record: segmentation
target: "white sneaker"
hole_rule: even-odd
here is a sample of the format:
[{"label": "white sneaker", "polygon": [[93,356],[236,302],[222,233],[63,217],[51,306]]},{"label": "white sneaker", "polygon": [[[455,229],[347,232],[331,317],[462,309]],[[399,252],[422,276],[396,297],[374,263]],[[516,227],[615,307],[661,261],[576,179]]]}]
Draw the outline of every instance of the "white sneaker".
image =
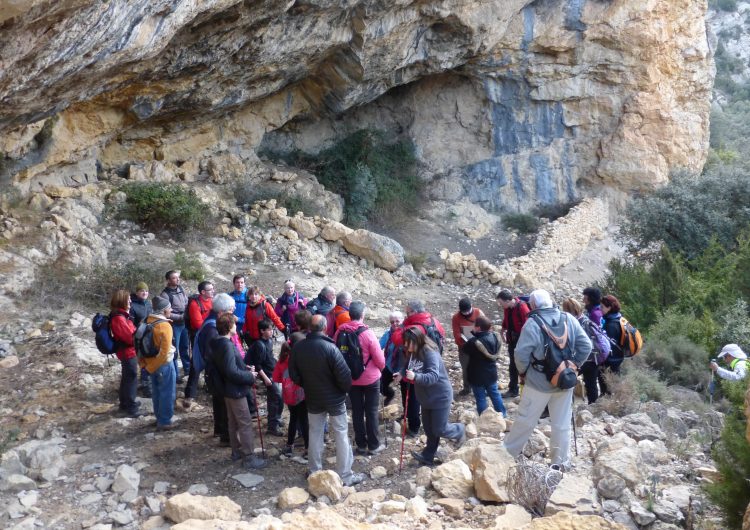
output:
[{"label": "white sneaker", "polygon": [[364,481],[366,477],[363,473],[352,473],[348,480],[347,479],[344,483],[345,486],[352,486],[360,483]]}]

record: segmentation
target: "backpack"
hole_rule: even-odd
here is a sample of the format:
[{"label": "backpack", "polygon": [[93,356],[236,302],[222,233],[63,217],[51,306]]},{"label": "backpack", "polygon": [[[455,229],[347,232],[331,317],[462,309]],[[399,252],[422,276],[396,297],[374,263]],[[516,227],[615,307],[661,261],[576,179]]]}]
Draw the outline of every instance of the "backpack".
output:
[{"label": "backpack", "polygon": [[352,380],[358,379],[363,373],[370,359],[364,363],[360,342],[359,344],[359,336],[368,328],[365,326],[360,326],[356,331],[344,330],[339,331],[336,341],[336,345],[341,352],[351,372]]},{"label": "backpack", "polygon": [[600,326],[583,315],[581,322],[582,327],[592,342],[592,352],[596,364],[599,365],[603,364],[609,356],[611,352],[611,344],[606,334]]},{"label": "backpack", "polygon": [[110,316],[99,313],[96,313],[92,320],[92,330],[95,334],[95,342],[98,349],[103,355],[114,355],[116,352],[117,343],[112,334],[110,326]]},{"label": "backpack", "polygon": [[199,329],[195,333],[192,346],[192,363],[195,373],[197,374],[204,370],[205,366],[205,361],[200,349],[200,335],[204,328],[208,326],[216,327],[216,320],[207,318]]},{"label": "backpack", "polygon": [[548,326],[538,314],[533,313],[530,315],[543,332],[544,344],[544,356],[541,360],[532,355],[531,366],[536,370],[543,373],[552,386],[562,390],[574,388],[577,383],[577,367],[572,361],[573,357],[569,337],[568,320],[564,313],[560,314],[563,322],[563,332],[561,336],[554,335]]},{"label": "backpack", "polygon": [[155,345],[153,339],[153,329],[157,323],[161,322],[161,320],[156,320],[148,325],[144,319],[138,326],[133,336],[135,350],[138,358],[152,358],[158,356],[159,350]]},{"label": "backpack", "polygon": [[631,324],[623,317],[621,317],[620,322],[621,330],[620,345],[624,357],[633,357],[639,353],[643,344],[643,340],[640,331]]},{"label": "backpack", "polygon": [[282,401],[289,406],[294,406],[305,400],[305,396],[304,389],[295,383],[290,377],[288,367],[284,371],[282,377]]},{"label": "backpack", "polygon": [[436,324],[434,319],[431,316],[430,324],[426,325],[422,325],[426,336],[430,338],[437,345],[439,354],[442,356],[443,350],[443,337],[439,332]]}]

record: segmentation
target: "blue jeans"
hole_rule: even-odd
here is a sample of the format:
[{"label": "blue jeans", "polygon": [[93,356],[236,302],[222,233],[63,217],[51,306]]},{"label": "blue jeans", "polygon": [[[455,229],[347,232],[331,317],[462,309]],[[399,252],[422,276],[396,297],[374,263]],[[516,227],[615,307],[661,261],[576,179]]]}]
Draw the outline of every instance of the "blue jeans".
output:
[{"label": "blue jeans", "polygon": [[501,395],[498,389],[497,382],[487,385],[471,385],[475,397],[477,409],[480,415],[484,410],[488,408],[487,395],[489,395],[489,397],[492,402],[494,410],[503,414],[503,418],[508,414],[504,406]]},{"label": "blue jeans", "polygon": [[157,425],[167,425],[171,424],[174,411],[174,405],[176,394],[176,374],[173,363],[169,362],[164,364],[151,374],[152,394],[152,400],[154,411],[157,421]]},{"label": "blue jeans", "polygon": [[177,352],[182,362],[183,370],[183,375],[188,375],[191,362],[189,352],[189,342],[188,333],[185,325],[177,325],[173,324],[173,334],[176,351],[173,362],[176,373],[178,369]]}]

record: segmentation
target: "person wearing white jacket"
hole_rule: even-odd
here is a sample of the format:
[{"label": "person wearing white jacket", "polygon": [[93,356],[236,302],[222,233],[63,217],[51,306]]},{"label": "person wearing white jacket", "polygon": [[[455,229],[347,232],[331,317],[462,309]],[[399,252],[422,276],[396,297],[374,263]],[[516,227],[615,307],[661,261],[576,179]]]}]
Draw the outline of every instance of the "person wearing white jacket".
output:
[{"label": "person wearing white jacket", "polygon": [[710,366],[711,370],[724,380],[742,380],[746,377],[747,371],[747,354],[736,344],[727,344],[722,349],[717,358],[722,359],[729,365],[730,369],[719,367],[716,361],[711,361]]}]

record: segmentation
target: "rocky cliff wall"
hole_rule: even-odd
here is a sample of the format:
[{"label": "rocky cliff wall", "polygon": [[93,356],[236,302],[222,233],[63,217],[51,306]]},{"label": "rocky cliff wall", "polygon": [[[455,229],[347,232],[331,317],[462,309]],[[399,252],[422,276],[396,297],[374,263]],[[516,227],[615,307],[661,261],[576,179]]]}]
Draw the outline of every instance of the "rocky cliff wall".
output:
[{"label": "rocky cliff wall", "polygon": [[234,173],[258,174],[257,146],[299,146],[315,150],[345,131],[373,124],[413,138],[428,175],[443,179],[437,199],[464,195],[492,207],[522,209],[536,203],[563,201],[605,185],[628,191],[662,184],[673,167],[701,168],[707,151],[709,95],[713,72],[704,23],[705,0],[550,0],[294,1],[180,0],[95,2],[91,0],[0,2],[0,175],[27,190],[41,184],[77,185],[146,168],[146,178],[193,180],[209,176],[212,158],[233,156],[240,162]]}]

